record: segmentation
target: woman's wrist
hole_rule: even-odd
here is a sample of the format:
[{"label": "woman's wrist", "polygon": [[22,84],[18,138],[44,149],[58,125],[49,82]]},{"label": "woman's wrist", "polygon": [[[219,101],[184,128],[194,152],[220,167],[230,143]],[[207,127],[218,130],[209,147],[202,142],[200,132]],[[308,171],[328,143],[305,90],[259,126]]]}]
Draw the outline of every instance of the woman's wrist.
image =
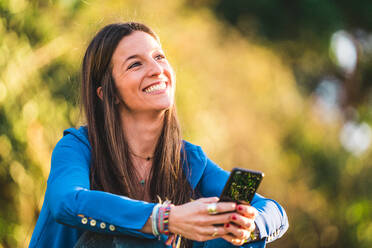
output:
[{"label": "woman's wrist", "polygon": [[172,204],[170,207],[169,221],[168,226],[169,231],[172,233],[178,234],[177,227],[176,228],[177,219],[176,221],[177,211],[179,207]]},{"label": "woman's wrist", "polygon": [[152,234],[153,233],[152,230],[152,223],[151,214],[150,216],[146,222],[145,224],[140,231],[144,233]]},{"label": "woman's wrist", "polygon": [[152,214],[149,219],[151,220],[151,224],[152,232],[154,236],[158,236],[161,234],[169,235],[171,231],[169,229],[169,221],[171,209],[171,208],[175,206],[169,202],[171,201],[165,201],[164,203],[160,204],[160,203],[155,205],[153,209]]}]

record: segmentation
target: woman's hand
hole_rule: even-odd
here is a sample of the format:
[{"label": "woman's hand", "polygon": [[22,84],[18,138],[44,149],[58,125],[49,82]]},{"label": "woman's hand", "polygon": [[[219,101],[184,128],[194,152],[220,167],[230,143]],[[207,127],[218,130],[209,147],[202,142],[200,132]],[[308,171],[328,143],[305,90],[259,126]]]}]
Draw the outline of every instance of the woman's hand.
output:
[{"label": "woman's hand", "polygon": [[237,205],[236,210],[237,212],[232,214],[230,218],[230,223],[224,224],[225,230],[228,234],[222,236],[222,238],[231,243],[235,245],[243,245],[250,236],[252,231],[254,231],[256,227],[254,221],[258,213],[258,212],[254,207],[247,205]]},{"label": "woman's hand", "polygon": [[[240,216],[239,220],[242,224],[246,224],[240,219],[244,217],[237,213],[225,213],[228,212],[236,211],[236,203],[228,202],[223,202],[217,203],[219,199],[215,196],[210,198],[203,198],[178,206],[172,206],[171,209],[169,219],[169,231],[176,234],[179,234],[188,239],[199,241],[204,241],[214,239],[218,237],[222,237],[226,240],[230,242],[228,239],[232,235],[229,235],[230,229],[223,226],[231,221],[239,221],[237,220],[232,220],[232,216]],[[216,203],[216,210],[218,214],[215,215],[208,213],[208,205],[212,204]],[[238,237],[240,237],[238,233]]]}]

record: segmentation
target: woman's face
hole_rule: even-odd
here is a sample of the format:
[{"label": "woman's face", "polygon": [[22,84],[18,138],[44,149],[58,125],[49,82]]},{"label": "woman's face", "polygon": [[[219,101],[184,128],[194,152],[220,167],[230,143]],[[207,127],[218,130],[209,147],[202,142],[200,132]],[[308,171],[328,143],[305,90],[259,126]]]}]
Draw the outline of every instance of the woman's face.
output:
[{"label": "woman's face", "polygon": [[132,113],[161,111],[169,108],[174,103],[174,90],[175,86],[174,73],[161,48],[160,44],[150,35],[141,31],[135,31],[128,36],[125,36],[119,43],[113,55],[112,60],[113,69],[112,72],[119,95],[124,103],[122,110]]}]

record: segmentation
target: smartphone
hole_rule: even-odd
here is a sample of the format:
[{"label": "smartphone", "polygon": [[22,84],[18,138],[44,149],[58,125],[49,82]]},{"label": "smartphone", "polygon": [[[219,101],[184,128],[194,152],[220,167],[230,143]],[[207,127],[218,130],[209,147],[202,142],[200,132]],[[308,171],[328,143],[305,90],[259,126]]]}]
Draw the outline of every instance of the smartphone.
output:
[{"label": "smartphone", "polygon": [[264,172],[255,171],[239,168],[234,168],[231,173],[225,186],[220,197],[220,201],[225,202],[233,202],[245,204],[250,204],[264,176]]}]

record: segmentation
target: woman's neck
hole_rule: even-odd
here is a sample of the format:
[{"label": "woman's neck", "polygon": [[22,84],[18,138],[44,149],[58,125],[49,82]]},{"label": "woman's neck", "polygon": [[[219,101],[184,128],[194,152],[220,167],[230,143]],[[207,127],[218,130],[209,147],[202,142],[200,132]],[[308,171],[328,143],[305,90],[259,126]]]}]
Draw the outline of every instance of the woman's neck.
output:
[{"label": "woman's neck", "polygon": [[161,133],[163,126],[164,112],[155,114],[141,113],[135,114],[121,113],[121,119],[124,133],[128,142],[130,148],[130,152],[137,156],[145,158],[148,157],[153,157],[158,139]]}]

